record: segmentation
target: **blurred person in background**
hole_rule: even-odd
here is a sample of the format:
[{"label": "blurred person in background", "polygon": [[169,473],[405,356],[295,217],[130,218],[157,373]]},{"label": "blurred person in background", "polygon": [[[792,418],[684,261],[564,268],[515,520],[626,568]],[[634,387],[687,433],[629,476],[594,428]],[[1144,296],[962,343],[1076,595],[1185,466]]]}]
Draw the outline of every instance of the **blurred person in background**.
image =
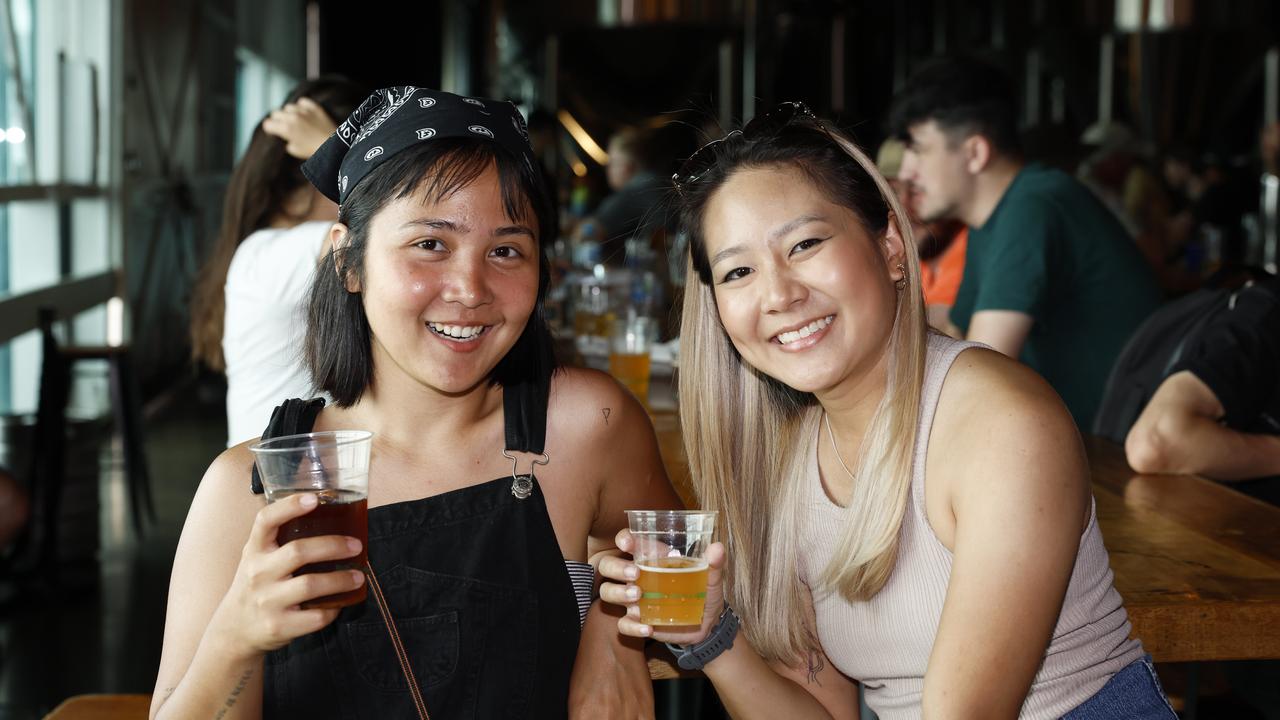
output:
[{"label": "blurred person in background", "polygon": [[[0,611],[4,610],[9,603],[18,597],[20,591],[16,582],[11,583],[10,579],[16,575],[14,567],[17,563],[18,543],[29,523],[31,511],[29,494],[26,488],[7,468],[0,466]],[[2,667],[4,658],[3,648],[0,648],[0,667]]]},{"label": "blurred person in background", "polygon": [[1124,442],[1130,466],[1142,473],[1191,473],[1229,482],[1237,489],[1280,506],[1280,278],[1269,276],[1237,292],[1228,309],[1195,336],[1143,410]]},{"label": "blurred person in background", "polygon": [[1259,145],[1263,172],[1275,176],[1280,176],[1280,120],[1268,124],[1261,130]]},{"label": "blurred person in background", "polygon": [[1027,363],[1053,385],[1081,428],[1091,427],[1112,364],[1132,332],[1160,302],[1160,291],[1148,265],[1116,217],[1078,181],[1063,172],[1024,161],[1016,128],[1013,94],[1007,78],[993,67],[964,57],[936,61],[914,75],[893,103],[890,123],[894,133],[908,144],[900,177],[912,185],[916,211],[925,223],[953,217],[970,227],[963,278],[949,320],[969,338]]},{"label": "blurred person in background", "polygon": [[1214,283],[1213,273],[1224,266],[1236,266],[1244,259],[1245,241],[1243,218],[1257,209],[1258,193],[1256,165],[1251,169],[1247,158],[1230,159],[1220,152],[1212,151],[1201,154],[1196,164],[1200,171],[1187,179],[1189,202],[1182,212],[1175,215],[1170,224],[1173,249],[1182,266],[1200,282]]},{"label": "blurred person in background", "polygon": [[592,214],[578,225],[578,239],[600,242],[602,246],[601,257],[606,264],[623,265],[625,258],[625,242],[636,235],[647,238],[657,229],[666,225],[666,214],[662,209],[662,204],[670,188],[670,184],[656,155],[653,132],[635,127],[625,127],[613,135],[608,144],[607,182],[612,193],[603,199]]},{"label": "blurred person in background", "polygon": [[26,526],[30,512],[28,492],[6,468],[0,465],[0,558],[4,557],[10,546],[18,537]]},{"label": "blurred person in background", "polygon": [[324,77],[300,83],[289,95],[282,107],[271,112],[254,130],[247,149],[233,171],[224,199],[222,224],[214,251],[202,270],[192,300],[191,338],[193,359],[227,375],[227,405],[228,447],[259,435],[281,398],[311,396],[313,385],[303,363],[304,295],[315,266],[327,249],[329,229],[337,219],[338,207],[311,185],[301,173],[301,164],[332,134],[339,121],[347,117],[367,94],[360,86],[339,77]]},{"label": "blurred person in background", "polygon": [[949,313],[957,295],[963,274],[968,235],[968,229],[963,223],[953,219],[945,219],[926,224],[917,217],[910,184],[902,181],[899,177],[905,145],[895,137],[882,142],[876,158],[877,166],[895,192],[905,210],[910,214],[909,220],[918,244],[921,264],[921,280],[929,326],[959,338],[961,334],[950,322]]},{"label": "blurred person in background", "polygon": [[1085,130],[1081,138],[1081,144],[1092,150],[1077,169],[1077,177],[1102,200],[1137,240],[1145,234],[1159,238],[1170,211],[1170,202],[1160,181],[1144,162],[1140,141],[1124,123],[1114,122],[1096,123]]},{"label": "blurred person in background", "polygon": [[1141,141],[1124,123],[1113,121],[1091,125],[1081,136],[1081,145],[1092,150],[1076,169],[1076,175],[1115,215],[1129,233],[1158,277],[1163,278],[1169,252],[1166,246],[1171,209],[1169,197],[1161,180],[1146,164]]}]

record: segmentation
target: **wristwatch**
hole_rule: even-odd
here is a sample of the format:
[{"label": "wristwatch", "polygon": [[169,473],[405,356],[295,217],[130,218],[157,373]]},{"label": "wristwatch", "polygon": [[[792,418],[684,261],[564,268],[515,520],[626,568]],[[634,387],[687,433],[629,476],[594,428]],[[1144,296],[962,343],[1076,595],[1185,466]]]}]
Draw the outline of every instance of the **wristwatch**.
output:
[{"label": "wristwatch", "polygon": [[739,618],[730,606],[726,604],[717,621],[705,639],[698,643],[686,646],[664,643],[676,658],[678,667],[687,670],[702,670],[705,665],[732,647],[739,628]]}]

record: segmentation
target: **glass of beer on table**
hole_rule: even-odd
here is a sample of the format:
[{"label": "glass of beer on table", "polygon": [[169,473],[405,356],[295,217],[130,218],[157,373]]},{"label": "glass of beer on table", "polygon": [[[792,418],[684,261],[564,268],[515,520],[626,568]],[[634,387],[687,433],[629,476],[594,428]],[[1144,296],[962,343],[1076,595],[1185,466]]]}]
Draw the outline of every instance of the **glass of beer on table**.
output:
[{"label": "glass of beer on table", "polygon": [[653,342],[657,334],[656,319],[644,316],[631,315],[627,317],[620,317],[614,320],[610,340],[609,372],[634,394],[643,404],[648,405],[649,384],[651,367],[650,354]]},{"label": "glass of beer on table", "polygon": [[[297,574],[355,569],[363,572],[367,557],[368,531],[368,472],[372,433],[366,431],[344,430],[284,436],[259,442],[250,446],[269,504],[302,493],[314,493],[319,503],[313,510],[282,525],[277,534],[277,542],[281,545],[296,539],[327,535],[353,536],[363,544],[359,555],[335,561],[308,564],[298,570]],[[368,586],[363,584],[355,590],[319,598],[303,604],[305,608],[336,608],[364,602]]]},{"label": "glass of beer on table", "polygon": [[639,606],[641,622],[654,626],[701,626],[708,581],[708,565],[704,554],[712,542],[716,511],[632,510],[627,512],[630,532],[634,541],[633,558],[639,570],[637,584],[641,591]]}]

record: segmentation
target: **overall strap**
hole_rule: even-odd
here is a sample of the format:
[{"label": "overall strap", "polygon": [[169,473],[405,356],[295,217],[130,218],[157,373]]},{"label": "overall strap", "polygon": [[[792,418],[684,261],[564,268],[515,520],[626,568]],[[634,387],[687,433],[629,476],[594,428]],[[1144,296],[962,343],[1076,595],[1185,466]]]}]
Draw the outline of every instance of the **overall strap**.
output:
[{"label": "overall strap", "polygon": [[[325,405],[325,398],[318,397],[310,400],[296,398],[287,400],[273,410],[268,426],[261,435],[261,441],[289,435],[307,433],[311,431],[318,415]],[[251,491],[255,494],[262,494],[264,491],[256,464],[252,468]]]},{"label": "overall strap", "polygon": [[[505,386],[503,395],[505,447],[502,454],[512,461],[512,495],[521,500],[527,499],[533,492],[534,466],[547,464],[549,460],[544,451],[546,428],[546,419],[550,380],[549,376],[538,380],[522,380]],[[519,473],[519,460],[512,452],[528,453],[541,456],[534,459],[528,473]]]},{"label": "overall strap", "polygon": [[534,380],[523,380],[504,387],[504,409],[505,449],[509,452],[524,452],[542,455],[544,451],[550,377]]}]

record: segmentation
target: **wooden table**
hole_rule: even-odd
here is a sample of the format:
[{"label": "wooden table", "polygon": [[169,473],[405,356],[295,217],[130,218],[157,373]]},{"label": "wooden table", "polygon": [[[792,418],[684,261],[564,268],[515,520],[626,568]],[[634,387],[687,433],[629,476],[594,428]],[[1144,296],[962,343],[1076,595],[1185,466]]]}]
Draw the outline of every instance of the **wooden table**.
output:
[{"label": "wooden table", "polygon": [[148,718],[151,696],[142,694],[130,695],[104,694],[91,694],[70,697],[57,706],[44,720],[144,720]]},{"label": "wooden table", "polygon": [[[1246,496],[1218,483],[1194,476],[1138,475],[1129,468],[1120,447],[1101,438],[1087,437],[1084,442],[1090,462],[1098,518],[1118,587],[1135,633],[1156,662],[1280,658],[1280,509]],[[661,450],[671,481],[687,505],[695,504],[677,418],[669,409],[652,412]],[[688,676],[674,667],[665,648],[658,646],[650,652],[650,670],[655,679]]]},{"label": "wooden table", "polygon": [[1091,465],[1098,517],[1119,590],[1137,637],[1157,662],[1280,658],[1280,509],[1212,481],[1194,476],[1140,475],[1130,470],[1120,447],[1108,441],[1091,437],[1085,442]]}]

